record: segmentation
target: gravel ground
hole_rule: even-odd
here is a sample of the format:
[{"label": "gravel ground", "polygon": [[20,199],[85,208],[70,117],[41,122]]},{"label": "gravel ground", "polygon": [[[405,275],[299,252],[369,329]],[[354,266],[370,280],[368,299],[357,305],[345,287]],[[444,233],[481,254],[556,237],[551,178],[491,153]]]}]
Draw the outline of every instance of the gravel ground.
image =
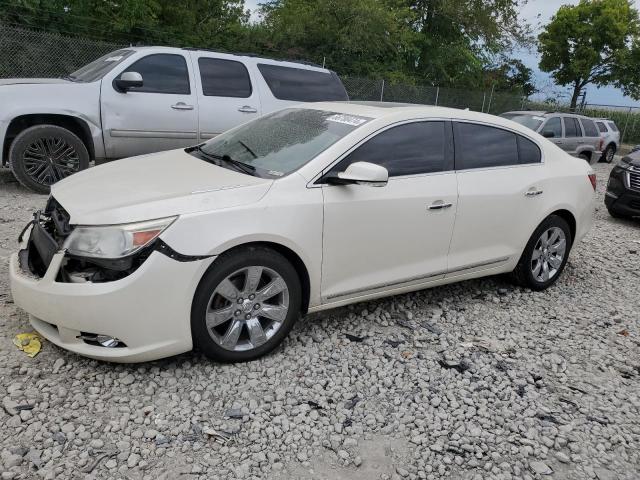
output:
[{"label": "gravel ground", "polygon": [[482,279],[335,310],[303,319],[279,351],[262,360],[240,365],[218,365],[193,352],[162,361],[132,366],[110,364],[84,359],[45,342],[42,352],[32,360],[10,343],[15,334],[31,330],[25,314],[12,305],[7,279],[8,254],[16,248],[15,238],[35,208],[43,206],[45,198],[19,189],[6,171],[0,174],[0,411],[0,478],[238,479],[242,478],[297,479],[511,479],[638,479],[640,472],[640,222],[612,220],[601,202],[610,166],[597,164],[599,205],[595,226],[583,243],[575,247],[561,281],[547,292],[535,293],[514,287],[503,278]]}]

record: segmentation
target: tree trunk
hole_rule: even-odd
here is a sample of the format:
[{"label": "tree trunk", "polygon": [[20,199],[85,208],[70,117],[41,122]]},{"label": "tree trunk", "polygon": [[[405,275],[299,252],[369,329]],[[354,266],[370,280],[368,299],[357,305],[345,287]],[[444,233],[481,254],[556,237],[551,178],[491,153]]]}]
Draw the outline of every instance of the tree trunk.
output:
[{"label": "tree trunk", "polygon": [[573,94],[571,99],[570,108],[571,111],[575,111],[577,106],[577,102],[582,90],[582,87],[579,79],[575,80]]}]

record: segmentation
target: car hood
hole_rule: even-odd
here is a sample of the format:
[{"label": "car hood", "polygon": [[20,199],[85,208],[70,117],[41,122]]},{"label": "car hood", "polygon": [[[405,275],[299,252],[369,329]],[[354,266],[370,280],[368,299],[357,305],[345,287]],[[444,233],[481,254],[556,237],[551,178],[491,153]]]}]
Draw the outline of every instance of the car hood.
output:
[{"label": "car hood", "polygon": [[69,214],[71,224],[92,225],[117,224],[234,207],[256,202],[264,196],[274,181],[255,177],[214,165],[191,155],[180,149],[164,152],[119,160],[75,174],[54,185],[51,191],[52,195]]},{"label": "car hood", "polygon": [[7,79],[0,79],[0,85],[29,84],[53,84],[70,83],[74,83],[60,78],[9,78]]}]

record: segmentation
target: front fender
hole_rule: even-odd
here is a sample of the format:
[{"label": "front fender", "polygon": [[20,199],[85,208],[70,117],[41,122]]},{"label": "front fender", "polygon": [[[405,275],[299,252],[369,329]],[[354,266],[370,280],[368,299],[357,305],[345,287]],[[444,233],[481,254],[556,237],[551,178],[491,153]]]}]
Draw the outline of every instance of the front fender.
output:
[{"label": "front fender", "polygon": [[73,118],[85,124],[92,139],[95,158],[104,158],[104,152],[100,115],[100,82],[85,84],[60,83],[42,84],[16,84],[0,86],[0,104],[2,108],[0,120],[0,145],[4,145],[9,125],[17,118],[27,115],[59,115]]}]

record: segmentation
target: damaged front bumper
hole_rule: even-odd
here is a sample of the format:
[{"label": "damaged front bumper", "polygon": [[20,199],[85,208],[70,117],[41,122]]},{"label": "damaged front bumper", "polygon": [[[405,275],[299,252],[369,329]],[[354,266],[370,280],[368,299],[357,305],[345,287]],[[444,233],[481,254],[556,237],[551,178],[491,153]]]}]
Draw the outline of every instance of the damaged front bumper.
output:
[{"label": "damaged front bumper", "polygon": [[[61,347],[85,356],[101,360],[120,362],[135,362],[152,360],[192,350],[190,315],[192,299],[200,278],[213,261],[213,257],[199,257],[177,258],[162,249],[154,249],[135,271],[122,278],[113,281],[76,283],[67,281],[61,273],[67,261],[64,250],[57,250],[52,256],[41,277],[24,267],[28,243],[23,241],[21,255],[17,253],[10,258],[10,282],[14,302],[29,314],[31,324],[45,338]],[[118,344],[96,341],[99,337],[118,339]]]}]

